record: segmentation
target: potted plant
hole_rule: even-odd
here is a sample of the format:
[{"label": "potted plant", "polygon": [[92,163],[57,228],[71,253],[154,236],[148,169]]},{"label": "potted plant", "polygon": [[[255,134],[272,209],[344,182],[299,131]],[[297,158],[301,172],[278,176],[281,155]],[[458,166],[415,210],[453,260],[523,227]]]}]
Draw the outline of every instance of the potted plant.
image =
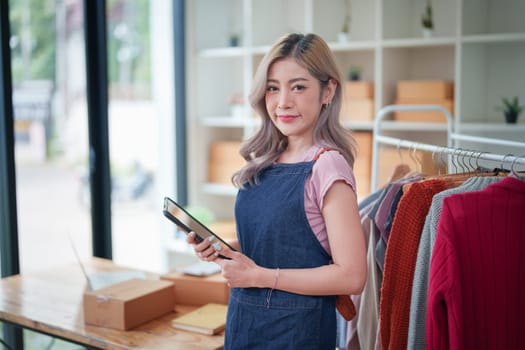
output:
[{"label": "potted plant", "polygon": [[421,22],[423,31],[423,36],[426,38],[431,37],[434,28],[433,17],[433,12],[432,7],[431,0],[427,0],[424,12],[423,13],[421,18]]},{"label": "potted plant", "polygon": [[519,104],[519,100],[517,96],[515,96],[511,98],[502,97],[502,105],[496,107],[496,110],[502,111],[505,117],[506,123],[513,124],[517,123],[517,120],[522,111],[524,110],[525,106]]},{"label": "potted plant", "polygon": [[235,47],[239,46],[240,42],[240,34],[236,33],[231,33],[229,36],[229,44],[231,47]]},{"label": "potted plant", "polygon": [[353,81],[357,81],[361,80],[362,68],[363,67],[357,66],[350,66],[349,70],[348,71],[348,77],[347,75],[348,80]]}]

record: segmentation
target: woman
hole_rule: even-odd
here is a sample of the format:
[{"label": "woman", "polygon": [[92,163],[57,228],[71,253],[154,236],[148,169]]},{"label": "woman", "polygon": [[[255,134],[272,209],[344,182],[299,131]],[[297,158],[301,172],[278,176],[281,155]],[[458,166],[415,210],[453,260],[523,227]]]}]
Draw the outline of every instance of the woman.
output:
[{"label": "woman", "polygon": [[[237,251],[232,251],[206,241],[196,244],[193,233],[187,238],[201,259],[218,263],[231,289],[224,349],[334,349],[336,338],[336,295],[361,294],[366,278],[366,249],[358,211],[355,183],[352,167],[354,162],[354,142],[350,134],[338,123],[342,96],[341,77],[332,54],[326,43],[316,34],[290,34],[278,40],[261,62],[256,73],[250,97],[251,105],[262,118],[262,126],[241,148],[241,154],[248,163],[233,176],[233,182],[239,189],[235,206],[238,241],[232,242]],[[230,259],[220,259],[218,249],[221,255]]]}]

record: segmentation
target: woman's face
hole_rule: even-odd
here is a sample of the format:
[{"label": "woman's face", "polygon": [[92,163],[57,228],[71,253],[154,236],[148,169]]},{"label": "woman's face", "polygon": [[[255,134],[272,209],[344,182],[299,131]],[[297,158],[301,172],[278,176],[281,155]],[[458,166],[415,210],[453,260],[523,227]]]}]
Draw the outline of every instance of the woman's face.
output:
[{"label": "woman's face", "polygon": [[320,82],[309,73],[306,69],[301,66],[292,58],[284,58],[273,63],[268,70],[265,99],[267,111],[273,123],[283,134],[289,138],[308,138],[310,142],[313,138],[313,130],[318,119],[323,104],[329,102],[333,96],[330,92],[332,88],[332,82],[321,92]]}]

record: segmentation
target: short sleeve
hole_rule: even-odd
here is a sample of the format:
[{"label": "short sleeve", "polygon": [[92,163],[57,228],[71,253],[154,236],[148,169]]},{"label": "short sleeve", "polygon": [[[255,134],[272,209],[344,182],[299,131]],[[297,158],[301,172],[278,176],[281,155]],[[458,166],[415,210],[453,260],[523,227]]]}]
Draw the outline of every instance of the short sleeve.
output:
[{"label": "short sleeve", "polygon": [[327,151],[322,154],[313,166],[312,175],[310,180],[310,184],[314,189],[316,196],[316,201],[319,208],[322,209],[324,201],[324,197],[334,182],[342,180],[352,187],[355,193],[356,189],[355,177],[352,169],[344,157],[338,151]]},{"label": "short sleeve", "polygon": [[317,160],[313,167],[312,173],[308,178],[305,184],[305,212],[313,232],[327,253],[331,255],[326,228],[321,210],[324,202],[324,197],[334,182],[342,180],[350,186],[356,192],[355,178],[351,167],[340,153],[336,151],[326,151]]}]

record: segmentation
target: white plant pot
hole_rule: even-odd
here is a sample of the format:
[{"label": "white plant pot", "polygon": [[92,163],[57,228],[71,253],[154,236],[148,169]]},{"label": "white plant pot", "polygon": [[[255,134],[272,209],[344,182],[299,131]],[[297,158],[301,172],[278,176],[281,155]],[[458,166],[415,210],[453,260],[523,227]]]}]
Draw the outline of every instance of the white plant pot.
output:
[{"label": "white plant pot", "polygon": [[344,43],[349,41],[350,40],[350,36],[349,33],[345,32],[339,32],[338,35],[338,42]]},{"label": "white plant pot", "polygon": [[431,38],[433,35],[433,30],[428,28],[422,28],[422,32],[423,38]]}]

